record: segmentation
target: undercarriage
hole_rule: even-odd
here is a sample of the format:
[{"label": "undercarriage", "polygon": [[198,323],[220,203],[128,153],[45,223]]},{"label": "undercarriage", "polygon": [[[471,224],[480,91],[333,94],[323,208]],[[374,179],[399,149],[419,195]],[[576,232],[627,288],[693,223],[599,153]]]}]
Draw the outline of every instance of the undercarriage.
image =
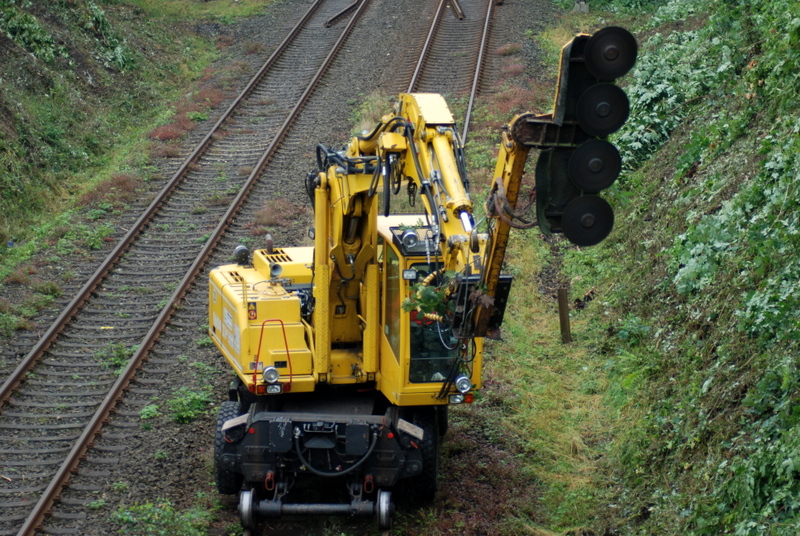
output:
[{"label": "undercarriage", "polygon": [[[438,476],[438,449],[440,433],[439,416],[445,412],[432,407],[401,408],[381,402],[376,393],[343,393],[339,390],[285,398],[264,396],[239,397],[222,403],[218,414],[215,444],[215,476],[219,493],[239,495],[239,510],[242,526],[255,531],[260,520],[295,515],[339,515],[355,517],[374,517],[379,530],[389,530],[393,510],[392,491],[398,486],[409,487],[413,496],[420,501],[432,501]],[[310,481],[318,482],[310,494],[303,484]]]}]

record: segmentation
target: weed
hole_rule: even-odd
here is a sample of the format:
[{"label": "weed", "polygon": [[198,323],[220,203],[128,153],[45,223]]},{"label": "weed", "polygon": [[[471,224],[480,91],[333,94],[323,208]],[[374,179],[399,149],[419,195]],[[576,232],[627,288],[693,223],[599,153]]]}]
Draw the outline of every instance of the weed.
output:
[{"label": "weed", "polygon": [[254,234],[264,234],[269,227],[288,227],[297,224],[297,221],[307,216],[307,212],[305,208],[286,198],[276,197],[265,202],[263,208],[257,211],[252,222],[247,225]]},{"label": "weed", "polygon": [[166,142],[168,143],[155,144],[151,149],[151,155],[155,157],[166,158],[176,158],[182,156],[182,149],[179,143]]},{"label": "weed", "polygon": [[130,173],[114,173],[106,179],[100,182],[81,196],[76,206],[94,206],[86,216],[90,219],[98,219],[113,211],[114,207],[123,205],[134,200],[143,182],[137,175]]},{"label": "weed", "polygon": [[216,369],[211,366],[201,362],[194,362],[189,365],[197,370],[195,371],[201,376],[199,377],[205,378],[214,373],[215,373]]},{"label": "weed", "polygon": [[207,120],[209,116],[207,112],[189,112],[186,114],[188,118],[194,121],[198,122]]},{"label": "weed", "polygon": [[211,393],[207,388],[195,389],[187,387],[181,387],[174,392],[174,397],[168,400],[167,403],[175,420],[180,423],[188,423],[207,411],[207,405],[211,403]]},{"label": "weed", "polygon": [[88,502],[86,505],[89,509],[95,510],[99,510],[107,505],[106,501],[103,499],[99,499]]},{"label": "weed", "polygon": [[53,38],[34,16],[19,10],[12,1],[11,5],[4,5],[4,9],[0,14],[0,29],[14,41],[40,59],[45,62],[53,62],[57,56],[69,57],[65,47],[56,45]]},{"label": "weed", "polygon": [[112,520],[124,526],[123,533],[133,536],[168,535],[173,536],[203,536],[208,533],[208,528],[213,518],[213,514],[201,508],[194,508],[183,511],[176,510],[171,503],[165,500],[159,500],[154,503],[149,503],[127,507],[122,507],[112,516]]},{"label": "weed", "polygon": [[139,415],[141,420],[146,420],[155,418],[161,415],[159,411],[159,406],[156,404],[147,404],[140,410]]},{"label": "weed", "polygon": [[517,54],[522,51],[522,44],[518,43],[510,43],[500,47],[496,49],[495,53],[502,56],[507,56]]},{"label": "weed", "polygon": [[213,340],[210,336],[206,336],[195,341],[198,346],[202,348],[208,348],[213,347],[214,343],[213,344]]},{"label": "weed", "polygon": [[119,493],[123,493],[129,490],[130,489],[130,485],[126,482],[122,481],[118,481],[111,484],[111,488],[114,492]]},{"label": "weed", "polygon": [[169,141],[181,139],[187,134],[187,130],[176,124],[172,124],[163,125],[156,128],[147,136],[152,139],[162,141]]},{"label": "weed", "polygon": [[230,203],[231,199],[229,195],[220,193],[214,193],[203,200],[204,204],[210,207],[226,206]]},{"label": "weed", "polygon": [[95,359],[101,361],[106,368],[113,369],[118,375],[128,364],[131,357],[135,354],[138,349],[138,345],[127,346],[125,343],[113,343],[94,352]]},{"label": "weed", "polygon": [[520,63],[512,63],[502,67],[501,71],[504,76],[518,76],[525,72],[525,66]]},{"label": "weed", "polygon": [[243,49],[246,54],[260,54],[265,51],[265,47],[262,43],[256,42],[250,42],[245,44]]},{"label": "weed", "polygon": [[27,297],[23,300],[22,305],[18,310],[21,313],[29,317],[33,316],[44,309],[50,306],[55,300],[54,296],[43,294],[34,294],[31,296]]},{"label": "weed", "polygon": [[133,292],[140,295],[149,295],[157,292],[157,290],[153,288],[149,287],[137,287],[133,289]]},{"label": "weed", "polygon": [[31,280],[31,276],[27,269],[18,269],[5,277],[4,283],[9,284],[28,285]]}]

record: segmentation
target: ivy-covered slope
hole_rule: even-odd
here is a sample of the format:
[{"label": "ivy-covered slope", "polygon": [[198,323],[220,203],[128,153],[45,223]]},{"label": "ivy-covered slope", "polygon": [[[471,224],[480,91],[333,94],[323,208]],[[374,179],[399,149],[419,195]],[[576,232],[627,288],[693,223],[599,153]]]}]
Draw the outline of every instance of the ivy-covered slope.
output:
[{"label": "ivy-covered slope", "polygon": [[611,381],[607,399],[620,413],[617,439],[606,464],[616,508],[597,513],[622,534],[800,534],[800,191],[800,3],[780,0],[672,0],[635,6],[649,11],[637,33],[641,38],[640,58],[627,90],[632,102],[632,118],[616,139],[630,170],[617,189],[618,220],[612,237],[590,253],[597,276],[605,278],[605,296],[593,302],[588,313],[609,329],[605,343],[599,348]]}]

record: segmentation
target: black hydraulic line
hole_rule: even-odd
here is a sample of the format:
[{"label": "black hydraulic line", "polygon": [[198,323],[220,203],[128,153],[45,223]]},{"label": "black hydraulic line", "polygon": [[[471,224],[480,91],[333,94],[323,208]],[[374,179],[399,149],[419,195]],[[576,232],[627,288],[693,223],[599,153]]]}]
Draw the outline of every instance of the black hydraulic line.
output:
[{"label": "black hydraulic line", "polygon": [[407,125],[406,119],[401,116],[395,116],[385,123],[378,123],[371,133],[363,136],[356,136],[356,138],[363,141],[367,141],[374,138],[381,130],[389,129],[387,128],[394,122],[402,122]]},{"label": "black hydraulic line", "polygon": [[463,140],[456,129],[452,129],[455,139],[455,148],[454,148],[458,170],[461,177],[465,191],[469,196],[469,182],[467,172],[466,161]]},{"label": "black hydraulic line", "polygon": [[382,164],[383,163],[379,155],[377,161],[375,168],[373,172],[373,176],[368,191],[368,197],[372,197],[375,193],[379,182],[380,172]]},{"label": "black hydraulic line", "polygon": [[428,199],[431,211],[435,216],[435,224],[437,229],[441,229],[440,220],[439,208],[436,203],[435,197],[431,191],[430,182],[423,179],[424,176],[419,161],[419,157],[413,136],[413,125],[407,124],[405,135],[408,139],[413,160],[417,174],[421,182],[423,193]]}]

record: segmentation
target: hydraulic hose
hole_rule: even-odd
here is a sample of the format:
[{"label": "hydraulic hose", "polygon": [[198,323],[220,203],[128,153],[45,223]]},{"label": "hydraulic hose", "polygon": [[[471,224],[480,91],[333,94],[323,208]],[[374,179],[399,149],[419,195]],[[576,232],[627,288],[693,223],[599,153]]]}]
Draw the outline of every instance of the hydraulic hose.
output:
[{"label": "hydraulic hose", "polygon": [[378,431],[376,430],[372,433],[373,441],[365,455],[356,463],[344,470],[329,472],[319,470],[313,467],[306,459],[303,455],[300,445],[300,434],[295,434],[295,450],[301,462],[307,469],[318,476],[327,477],[334,477],[346,475],[352,472],[365,463],[377,446],[378,438]]}]

